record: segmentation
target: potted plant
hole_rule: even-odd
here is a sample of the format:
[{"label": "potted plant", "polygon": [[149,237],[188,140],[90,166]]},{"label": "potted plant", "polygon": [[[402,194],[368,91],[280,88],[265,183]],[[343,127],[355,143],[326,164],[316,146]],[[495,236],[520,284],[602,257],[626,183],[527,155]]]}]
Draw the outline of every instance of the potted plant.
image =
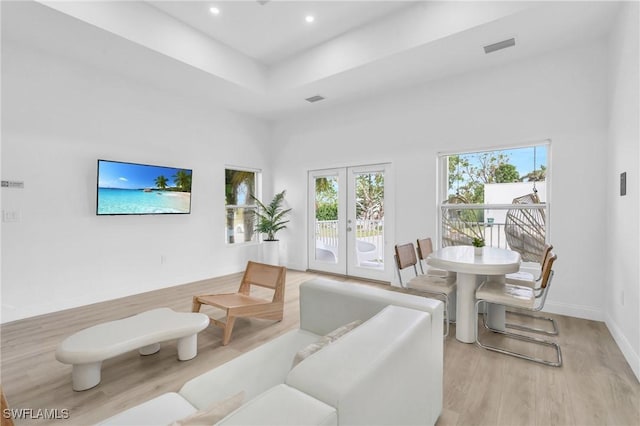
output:
[{"label": "potted plant", "polygon": [[257,214],[257,221],[255,227],[255,231],[266,235],[262,242],[268,243],[263,247],[263,260],[265,263],[278,264],[278,241],[276,237],[277,232],[286,228],[286,223],[290,222],[286,218],[292,208],[287,209],[283,208],[283,204],[286,190],[275,195],[271,202],[267,206],[253,195],[249,195],[256,203],[259,207]]},{"label": "potted plant", "polygon": [[483,255],[483,248],[485,245],[485,240],[482,238],[478,237],[474,237],[472,241],[472,244],[474,248],[474,255],[479,256]]}]

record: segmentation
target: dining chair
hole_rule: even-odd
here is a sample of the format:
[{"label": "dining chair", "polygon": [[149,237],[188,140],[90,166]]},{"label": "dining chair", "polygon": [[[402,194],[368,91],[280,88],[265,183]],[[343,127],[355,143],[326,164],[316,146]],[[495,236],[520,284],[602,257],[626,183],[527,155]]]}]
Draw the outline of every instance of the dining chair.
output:
[{"label": "dining chair", "polygon": [[[427,275],[418,275],[416,264],[417,264],[416,252],[413,243],[407,243],[405,244],[395,245],[395,261],[400,283],[402,287],[433,295],[442,297],[445,306],[444,311],[445,330],[444,337],[448,337],[449,331],[450,299],[455,296],[456,286],[455,281],[451,279],[442,277]],[[411,267],[413,268],[415,276],[408,281],[406,286],[402,279],[402,270],[406,269]]]},{"label": "dining chair", "polygon": [[[225,310],[225,322],[210,318],[212,324],[223,329],[222,345],[228,345],[234,324],[237,317],[250,317],[268,319],[280,321],[283,317],[285,283],[286,271],[285,267],[266,264],[249,261],[241,282],[238,292],[234,293],[193,296],[192,312],[199,312],[202,304]],[[258,286],[273,290],[273,296],[272,300],[251,296],[251,286]]]},{"label": "dining chair", "polygon": [[535,287],[537,287],[542,276],[542,267],[550,253],[553,249],[553,245],[546,243],[541,254],[539,261],[539,266],[536,268],[526,266],[522,266],[518,272],[507,274],[506,277],[507,282],[514,284]]},{"label": "dining chair", "polygon": [[431,238],[427,237],[428,238],[416,239],[416,249],[418,257],[418,263],[420,267],[422,274],[425,274],[425,268],[426,270],[426,275],[434,276],[447,277],[448,275],[448,271],[436,268],[431,267],[425,263],[425,267],[423,269],[423,262],[426,262],[427,257],[433,252],[433,247]]},{"label": "dining chair", "polygon": [[[553,249],[553,245],[545,244],[540,261],[540,270],[536,278],[531,272],[520,271],[512,274],[507,274],[505,278],[505,283],[533,288],[537,295],[541,293],[542,269],[549,256]],[[559,335],[559,330],[556,322],[553,318],[536,315],[525,312],[510,310],[508,314],[531,318],[542,321],[546,321],[551,324],[552,330],[550,331],[542,328],[530,327],[521,324],[511,323],[506,323],[505,326],[509,328],[549,335]]]},{"label": "dining chair", "polygon": [[[507,307],[537,312],[543,308],[551,283],[554,273],[552,268],[557,256],[551,251],[542,268],[542,275],[539,292],[530,287],[498,282],[488,280],[482,283],[476,291],[475,315],[477,319],[480,304],[490,303]],[[528,355],[501,347],[489,345],[480,341],[478,327],[475,327],[475,340],[477,345],[485,349],[540,363],[545,365],[558,367],[562,365],[562,358],[560,346],[554,342],[516,333],[488,328],[486,309],[483,318],[484,327],[506,337],[554,348],[556,353],[556,360],[550,361]]]}]

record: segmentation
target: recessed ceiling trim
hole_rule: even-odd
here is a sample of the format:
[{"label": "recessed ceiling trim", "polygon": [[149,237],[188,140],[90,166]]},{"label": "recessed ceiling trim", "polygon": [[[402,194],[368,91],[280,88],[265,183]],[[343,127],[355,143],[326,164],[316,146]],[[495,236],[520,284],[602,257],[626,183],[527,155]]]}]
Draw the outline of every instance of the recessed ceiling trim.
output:
[{"label": "recessed ceiling trim", "polygon": [[486,54],[488,54],[506,48],[515,46],[515,38],[512,38],[505,40],[492,44],[484,46],[485,55]]}]

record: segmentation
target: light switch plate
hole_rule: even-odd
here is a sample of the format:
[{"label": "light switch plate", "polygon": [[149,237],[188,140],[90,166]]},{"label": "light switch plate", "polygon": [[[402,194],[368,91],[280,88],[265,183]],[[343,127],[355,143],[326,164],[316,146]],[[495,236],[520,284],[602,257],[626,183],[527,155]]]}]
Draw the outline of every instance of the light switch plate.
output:
[{"label": "light switch plate", "polygon": [[1,183],[1,187],[4,188],[10,188],[23,189],[24,187],[24,182],[22,181],[14,181],[2,180]]}]

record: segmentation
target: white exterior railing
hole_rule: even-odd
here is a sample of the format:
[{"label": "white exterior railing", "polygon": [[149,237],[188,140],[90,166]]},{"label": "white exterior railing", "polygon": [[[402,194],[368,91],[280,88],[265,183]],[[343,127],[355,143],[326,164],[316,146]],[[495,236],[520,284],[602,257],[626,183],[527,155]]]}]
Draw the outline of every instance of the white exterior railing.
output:
[{"label": "white exterior railing", "polygon": [[[355,223],[356,240],[357,246],[358,261],[361,265],[366,261],[371,262],[373,259],[377,262],[382,263],[384,259],[384,220],[367,220],[357,219]],[[337,220],[327,220],[325,221],[316,221],[315,233],[316,239],[316,246],[324,249],[331,250],[337,255],[337,250],[340,232]]]},{"label": "white exterior railing", "polygon": [[[536,261],[540,258],[546,237],[546,230],[547,204],[541,204],[506,204],[496,205],[474,204],[446,204],[441,206],[441,232],[440,239],[442,247],[453,245],[470,245],[474,237],[483,237],[486,246],[510,249],[520,253],[524,261]],[[524,220],[509,222],[509,231],[505,222],[506,215],[509,210],[520,211]],[[481,212],[484,219],[475,221],[465,220],[463,211],[470,211]],[[511,236],[512,245],[508,242],[507,231]],[[496,217],[502,219],[500,222],[495,221]]]}]

